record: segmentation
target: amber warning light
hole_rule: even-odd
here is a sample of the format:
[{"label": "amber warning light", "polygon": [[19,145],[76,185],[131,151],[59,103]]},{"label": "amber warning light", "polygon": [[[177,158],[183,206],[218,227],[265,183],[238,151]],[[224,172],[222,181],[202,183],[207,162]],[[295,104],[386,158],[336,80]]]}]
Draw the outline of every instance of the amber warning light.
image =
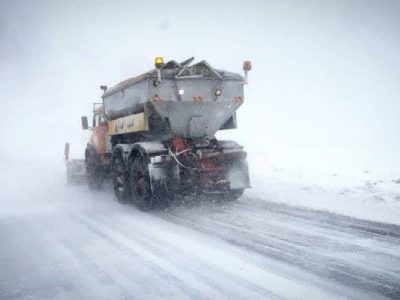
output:
[{"label": "amber warning light", "polygon": [[245,71],[249,71],[253,68],[252,67],[251,61],[244,61],[243,64],[243,70]]},{"label": "amber warning light", "polygon": [[164,61],[163,57],[159,56],[155,58],[155,65],[157,72],[157,82],[160,83],[161,81],[161,69],[164,65]]},{"label": "amber warning light", "polygon": [[161,69],[164,65],[164,61],[163,57],[159,56],[155,58],[155,65],[156,69]]}]

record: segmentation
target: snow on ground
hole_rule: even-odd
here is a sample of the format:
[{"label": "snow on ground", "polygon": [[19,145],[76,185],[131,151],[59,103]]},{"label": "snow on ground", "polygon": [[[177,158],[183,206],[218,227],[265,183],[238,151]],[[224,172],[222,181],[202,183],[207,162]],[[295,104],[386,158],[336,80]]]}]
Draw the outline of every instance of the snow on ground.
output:
[{"label": "snow on ground", "polygon": [[377,174],[369,170],[351,176],[339,174],[333,172],[329,174],[307,172],[303,170],[299,171],[291,171],[287,169],[280,169],[271,165],[259,170],[252,170],[251,179],[253,188],[245,192],[247,196],[290,205],[305,207],[310,209],[327,211],[353,217],[388,223],[400,224],[400,174]]},{"label": "snow on ground", "polygon": [[[252,188],[245,191],[245,197],[260,199],[270,202],[281,203],[316,210],[326,211],[347,216],[386,223],[400,224],[400,175],[392,174],[377,174],[372,171],[366,171],[350,176],[332,172],[332,173],[313,172],[302,170],[279,169],[271,165],[254,169],[250,164],[250,176]],[[49,190],[49,177],[42,185],[38,185],[38,178],[31,180],[22,172],[16,172],[15,176],[3,177],[3,194],[13,190],[21,194],[25,193],[20,187],[22,183],[26,186],[34,185],[36,190],[47,189],[46,193],[51,194],[51,189]],[[59,184],[59,173],[64,167],[61,159],[53,166],[55,174],[50,180],[54,180],[54,185]],[[36,164],[25,162],[24,167],[28,174],[36,168]],[[12,203],[2,210],[14,209],[18,203],[14,198]],[[0,169],[13,169],[13,162],[1,165]],[[16,163],[15,169],[20,169],[20,164]]]},{"label": "snow on ground", "polygon": [[[243,299],[399,299],[399,226],[369,222],[270,202],[245,196],[235,202],[217,202],[199,197],[173,201],[168,209],[143,213],[130,204],[122,205],[115,201],[111,187],[98,191],[91,191],[84,185],[65,185],[64,165],[60,162],[44,164],[8,162],[0,166],[0,235],[2,243],[0,249],[0,299]],[[276,196],[295,195],[289,184],[276,177],[265,181],[263,199],[274,198],[272,183],[281,184],[282,192],[275,191]],[[261,177],[253,175],[253,182]],[[321,197],[319,190],[315,195]]]}]

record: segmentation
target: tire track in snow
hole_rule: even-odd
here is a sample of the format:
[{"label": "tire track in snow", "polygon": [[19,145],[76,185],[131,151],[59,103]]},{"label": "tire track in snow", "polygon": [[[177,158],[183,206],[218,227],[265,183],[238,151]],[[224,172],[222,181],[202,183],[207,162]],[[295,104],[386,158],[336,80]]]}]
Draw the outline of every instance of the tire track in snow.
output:
[{"label": "tire track in snow", "polygon": [[[173,209],[166,214],[156,214],[167,220],[190,227],[205,233],[212,234],[237,246],[247,248],[251,250],[287,263],[296,265],[303,269],[309,270],[321,276],[332,278],[341,283],[349,286],[360,287],[368,291],[377,292],[392,298],[396,298],[400,295],[399,278],[398,274],[385,272],[381,270],[372,272],[368,269],[356,265],[343,260],[337,257],[327,256],[320,252],[319,253],[308,249],[307,244],[318,243],[322,241],[321,237],[311,236],[309,241],[301,241],[298,235],[291,233],[287,234],[285,238],[281,238],[278,234],[272,234],[268,228],[268,235],[257,233],[258,229],[257,227],[247,230],[243,229],[243,223],[236,224],[234,217],[228,220],[224,219],[222,214],[223,210],[217,207],[218,215],[213,211],[202,214],[191,212],[181,214],[181,210],[175,213]],[[246,210],[243,210],[244,219],[251,219],[251,214],[246,216]],[[399,257],[394,257],[397,262]],[[352,249],[353,252],[358,249]]]},{"label": "tire track in snow", "polygon": [[[259,267],[247,263],[241,259],[231,254],[215,248],[208,247],[194,240],[191,240],[174,232],[164,229],[161,235],[159,233],[159,224],[154,224],[147,222],[146,232],[158,236],[163,241],[167,243],[173,240],[180,247],[183,252],[188,249],[198,258],[230,273],[240,277],[265,290],[284,298],[299,299],[304,299],[305,297],[309,299],[326,299],[333,298],[333,296],[317,288],[310,286],[306,286],[289,279],[259,268]],[[143,255],[164,268],[178,277],[184,279],[184,276],[189,275],[191,284],[196,283],[196,285],[202,284],[189,274],[182,273],[166,260],[155,255],[120,233],[93,220],[84,219],[84,221],[89,223],[100,231],[113,239]],[[220,298],[225,298],[223,294],[219,294],[215,295],[215,290],[211,295],[209,286],[203,284],[201,289],[195,286],[197,290],[202,290],[206,295],[212,298],[217,295]]]},{"label": "tire track in snow", "polygon": [[185,272],[169,262],[166,258],[159,257],[142,245],[120,234],[120,232],[112,229],[106,225],[101,224],[97,221],[78,215],[73,215],[72,218],[80,223],[111,246],[129,255],[136,257],[141,257],[157,267],[159,273],[160,271],[168,274],[174,278],[174,282],[181,286],[185,292],[189,294],[190,298],[203,299],[209,298],[220,299],[225,298],[224,294],[202,282],[197,280],[198,279],[191,274]]}]

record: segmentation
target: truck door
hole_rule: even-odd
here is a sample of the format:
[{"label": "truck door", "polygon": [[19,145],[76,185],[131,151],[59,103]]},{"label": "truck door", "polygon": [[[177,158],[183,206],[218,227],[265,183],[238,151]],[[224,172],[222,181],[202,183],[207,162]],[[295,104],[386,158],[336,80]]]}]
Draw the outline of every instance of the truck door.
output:
[{"label": "truck door", "polygon": [[106,120],[103,114],[104,113],[95,113],[93,117],[93,129],[92,142],[94,147],[96,151],[99,155],[106,153],[106,142],[107,124]]}]

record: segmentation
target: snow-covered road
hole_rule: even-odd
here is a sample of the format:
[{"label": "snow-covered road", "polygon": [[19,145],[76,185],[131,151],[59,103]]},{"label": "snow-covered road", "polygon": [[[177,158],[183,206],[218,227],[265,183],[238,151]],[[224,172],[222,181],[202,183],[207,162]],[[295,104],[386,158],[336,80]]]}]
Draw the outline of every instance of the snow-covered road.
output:
[{"label": "snow-covered road", "polygon": [[32,169],[21,176],[20,172],[3,179],[0,218],[0,299],[188,299],[317,299],[340,298],[361,299],[400,298],[400,226],[353,219],[328,213],[308,210],[245,197],[234,203],[212,203],[204,199],[187,199],[173,204],[165,211],[142,213],[131,205],[122,205],[114,201],[111,191],[91,192],[84,186],[66,186],[58,170],[49,171]]}]

